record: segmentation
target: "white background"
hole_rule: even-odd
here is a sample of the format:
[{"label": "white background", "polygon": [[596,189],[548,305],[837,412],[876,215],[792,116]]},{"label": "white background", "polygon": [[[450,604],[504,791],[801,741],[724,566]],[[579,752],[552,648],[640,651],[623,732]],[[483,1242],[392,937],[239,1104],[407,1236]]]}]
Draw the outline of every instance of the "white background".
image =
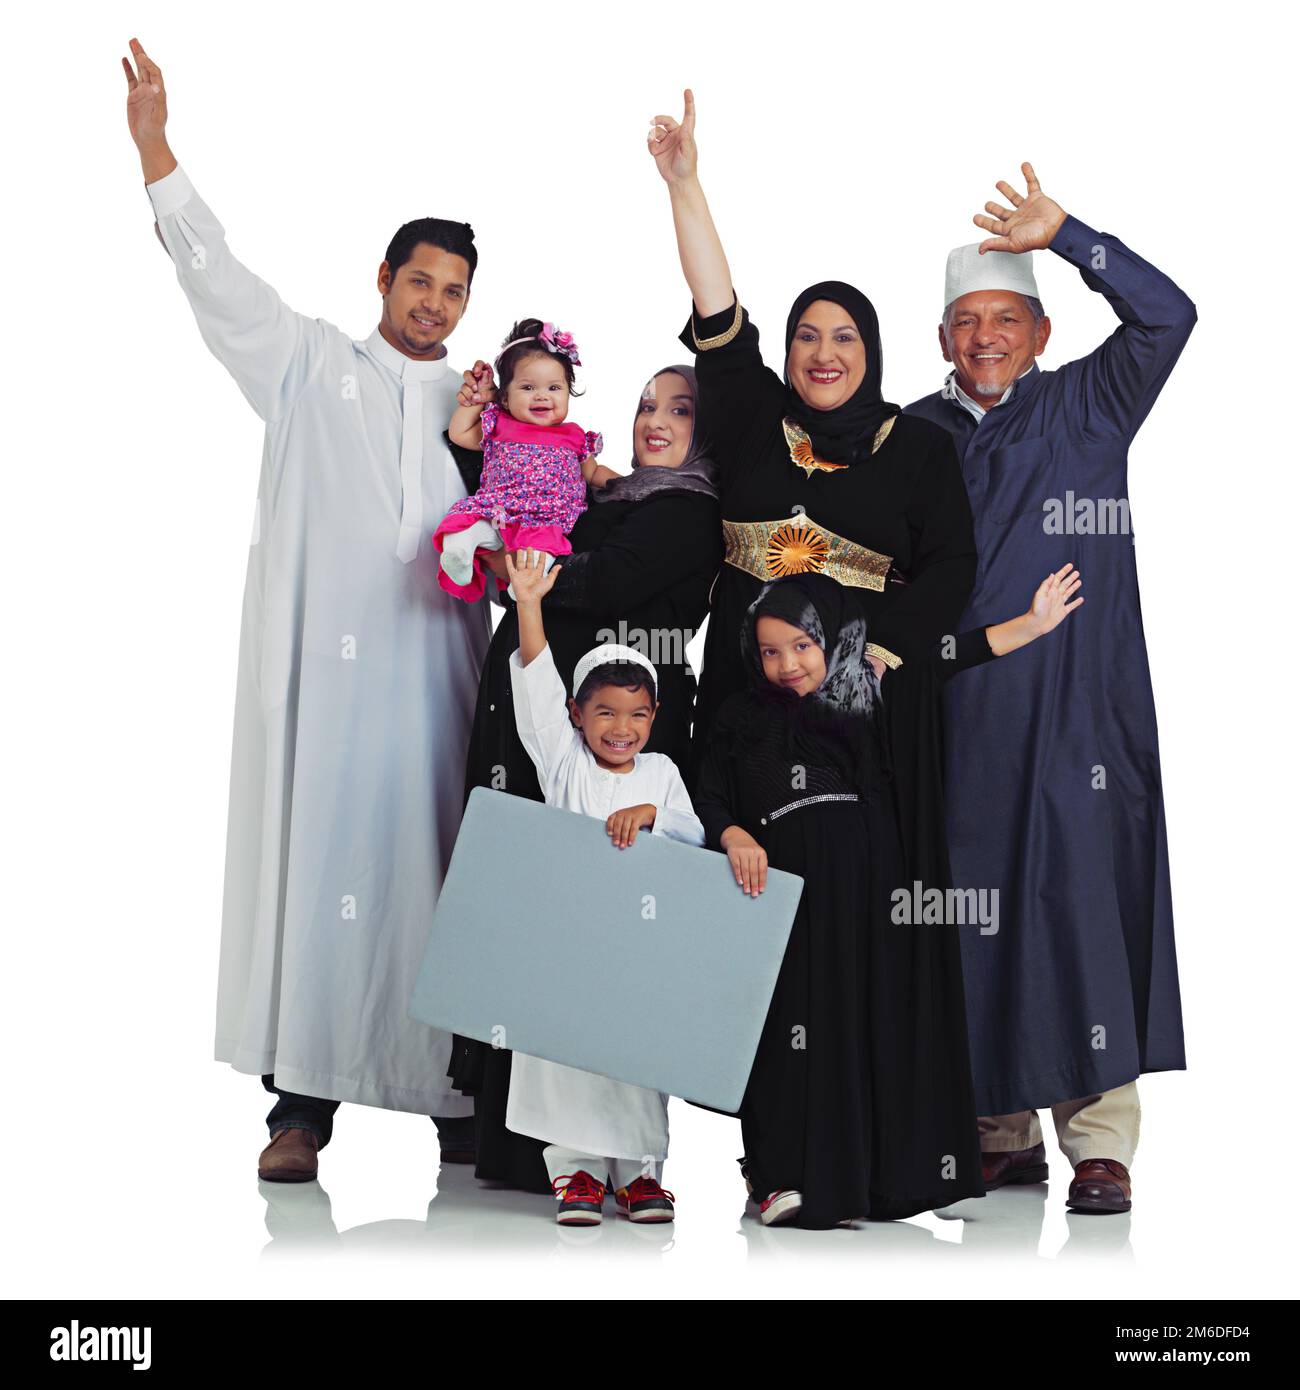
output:
[{"label": "white background", "polygon": [[[6,1074],[4,1293],[17,1296],[537,1295],[1040,1296],[1295,1295],[1294,827],[1295,243],[1289,64],[1295,41],[1270,5],[727,5],[157,4],[60,6],[44,25],[11,18],[3,95],[9,194],[4,222],[5,330],[6,883],[3,1034]],[[163,67],[173,148],[243,259],[296,307],[366,336],[378,318],[375,271],[396,225],[431,213],[472,221],[482,256],[471,304],[450,345],[454,364],[489,355],[515,317],[535,313],[575,332],[584,354],[582,424],[606,432],[608,461],[622,467],[636,395],[650,371],[684,355],[675,338],[687,313],[665,191],[643,146],[649,117],[697,91],[702,174],[734,273],[776,365],[788,301],[813,280],[843,277],[872,295],[883,323],[886,396],[905,403],[937,387],[944,371],[935,342],[946,250],[979,236],[969,218],[1028,157],[1051,196],[1172,274],[1197,303],[1201,322],[1131,453],[1131,499],[1161,736],[1189,1070],[1146,1078],[1132,1218],[1065,1218],[1067,1166],[1050,1141],[1053,1182],[896,1225],[835,1232],[764,1231],[742,1215],[737,1125],[674,1102],[669,1184],[680,1198],[676,1229],[558,1232],[544,1199],[481,1191],[463,1169],[438,1186],[433,1128],[423,1117],[343,1106],[318,1186],[258,1190],[254,1170],[271,1099],[256,1080],[210,1061],[238,617],[261,447],[261,425],[204,346],[160,247],[125,120],[120,57],[134,33]],[[1048,252],[1037,271],[1054,330],[1044,367],[1087,352],[1115,326],[1105,302]]]}]

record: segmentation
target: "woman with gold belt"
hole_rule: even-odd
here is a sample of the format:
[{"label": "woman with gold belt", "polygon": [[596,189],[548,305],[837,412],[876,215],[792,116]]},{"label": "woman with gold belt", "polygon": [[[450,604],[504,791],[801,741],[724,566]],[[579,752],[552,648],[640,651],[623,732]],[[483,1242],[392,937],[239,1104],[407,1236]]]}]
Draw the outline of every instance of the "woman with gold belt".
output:
[{"label": "woman with gold belt", "polygon": [[[954,633],[977,574],[972,518],[955,451],[946,432],[881,398],[881,348],[875,312],[866,296],[839,281],[813,285],[794,301],[786,327],[784,380],[763,364],[757,331],[733,289],[728,264],[696,173],[694,98],[687,91],[683,121],[656,115],[648,146],[669,189],[681,264],[695,303],[681,340],[695,352],[701,425],[710,433],[719,486],[726,556],[713,589],[688,778],[694,784],[710,744],[711,725],[724,701],[747,684],[740,639],[746,613],[766,582],[795,574],[825,574],[847,590],[866,618],[866,656],[881,681],[885,766],[901,844],[903,882],[888,887],[946,888],[950,885],[943,818],[939,691],[944,637]],[[905,940],[892,948],[896,1017],[907,1024],[892,1042],[864,1032],[869,1071],[889,1068],[889,1092],[905,1100],[876,1122],[870,1145],[883,1164],[892,1146],[916,1146],[918,1135],[945,1135],[944,1152],[910,1154],[908,1168],[931,1176],[923,1205],[936,1206],[935,1187],[961,1197],[983,1193],[969,1065],[958,937],[954,924],[897,925]],[[785,1070],[788,1114],[836,1089],[820,1083],[814,1069],[839,1065],[814,1050],[820,1012],[837,1007],[830,991],[809,994],[806,1045]],[[993,655],[979,632],[962,639],[959,664]],[[840,949],[793,935],[786,954]],[[833,979],[835,962],[821,959],[809,978]],[[844,855],[872,854],[872,845],[843,844]],[[907,1206],[881,1203],[885,1217]]]}]

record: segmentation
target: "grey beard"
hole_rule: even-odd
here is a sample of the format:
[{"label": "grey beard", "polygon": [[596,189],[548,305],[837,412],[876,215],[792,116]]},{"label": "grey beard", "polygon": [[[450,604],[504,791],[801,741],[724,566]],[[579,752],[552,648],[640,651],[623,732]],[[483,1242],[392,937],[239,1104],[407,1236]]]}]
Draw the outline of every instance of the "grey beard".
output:
[{"label": "grey beard", "polygon": [[999,398],[1004,394],[1005,388],[990,382],[984,381],[975,384],[975,395],[983,397],[995,397]]}]

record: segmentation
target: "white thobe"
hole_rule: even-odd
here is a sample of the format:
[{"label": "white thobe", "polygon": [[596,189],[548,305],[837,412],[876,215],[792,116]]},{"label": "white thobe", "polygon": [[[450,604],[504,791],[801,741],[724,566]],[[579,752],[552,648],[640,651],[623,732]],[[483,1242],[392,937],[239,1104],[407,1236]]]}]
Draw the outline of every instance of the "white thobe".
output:
[{"label": "white thobe", "polygon": [[[648,802],[657,808],[652,833],[703,847],[706,837],[674,761],[661,753],[637,753],[632,772],[616,773],[601,768],[581,732],[570,723],[566,693],[548,645],[525,667],[517,649],[510,658],[512,695],[519,737],[535,766],[547,804],[605,820],[612,812]],[[508,1129],[586,1154],[643,1161],[666,1159],[668,1143],[667,1094],[522,1054],[513,1054],[505,1123]],[[639,968],[658,968],[649,949]],[[543,903],[541,911],[561,910],[559,904]],[[639,964],[632,958],[621,968],[636,969]]]},{"label": "white thobe", "polygon": [[439,589],[430,533],[465,489],[442,438],[461,378],[445,361],[413,362],[375,334],[359,343],[328,323],[295,313],[229,253],[221,226],[179,169],[148,186],[159,229],[205,341],[267,425],[246,582],[238,670],[214,1056],[242,1072],[273,1075],[281,1088],[318,1097],[446,1116],[468,1115],[473,1103],[449,1087],[450,1036],[407,1017],[407,1007],[462,814],[465,765],[479,672],[491,636],[488,603],[468,605]]}]

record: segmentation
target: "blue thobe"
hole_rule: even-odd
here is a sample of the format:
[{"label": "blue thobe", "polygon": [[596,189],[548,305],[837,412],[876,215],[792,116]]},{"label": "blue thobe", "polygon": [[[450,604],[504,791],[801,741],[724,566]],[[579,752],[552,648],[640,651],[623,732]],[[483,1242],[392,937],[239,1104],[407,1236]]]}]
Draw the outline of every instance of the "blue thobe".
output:
[{"label": "blue thobe", "polygon": [[1045,575],[1071,560],[1083,575],[1087,603],[1052,633],[1007,660],[992,661],[955,677],[945,689],[947,823],[955,886],[998,890],[997,928],[963,927],[962,942],[976,1103],[980,1114],[1006,1114],[1110,1090],[1148,1072],[1185,1067],[1156,721],[1142,622],[1127,486],[1127,451],[1196,323],[1195,305],[1171,280],[1115,239],[1068,216],[1049,248],[1078,268],[1087,287],[1106,295],[1121,325],[1091,354],[1049,372],[1034,366],[1016,382],[1010,398],[977,419],[942,391],[917,401],[907,410],[945,426],[955,438],[975,519],[979,563],[976,585],[959,629],[996,623],[1021,611]]}]

